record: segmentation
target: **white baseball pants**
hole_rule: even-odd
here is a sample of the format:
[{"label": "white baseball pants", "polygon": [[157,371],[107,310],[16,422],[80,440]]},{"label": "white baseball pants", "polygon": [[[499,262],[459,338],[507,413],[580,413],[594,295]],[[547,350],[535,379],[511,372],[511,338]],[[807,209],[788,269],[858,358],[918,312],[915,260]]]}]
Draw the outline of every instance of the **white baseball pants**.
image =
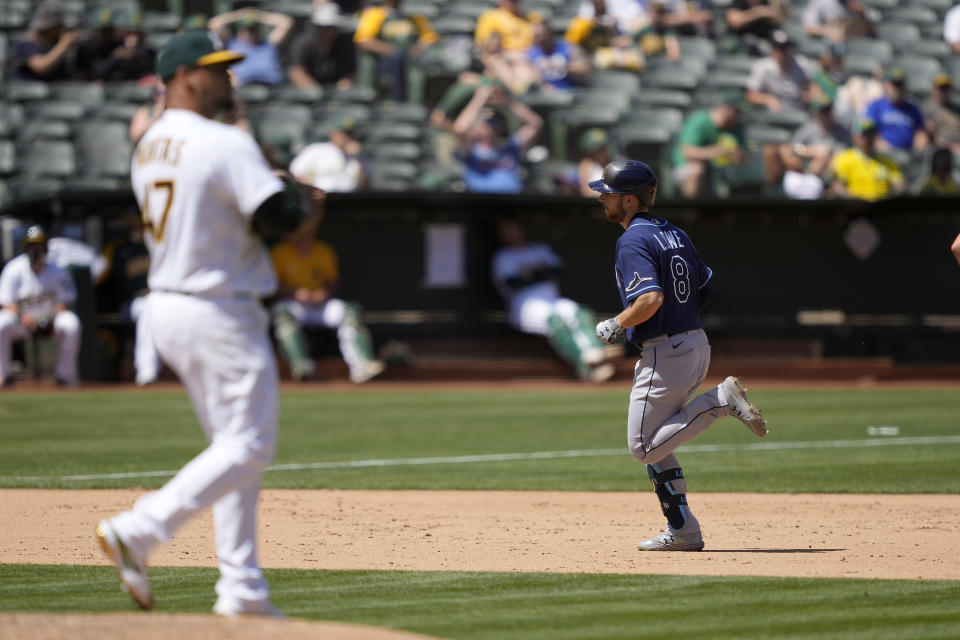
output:
[{"label": "white baseball pants", "polygon": [[294,318],[300,326],[313,327],[322,327],[336,330],[338,339],[338,347],[343,358],[351,372],[359,371],[370,362],[370,355],[358,348],[358,329],[354,322],[347,322],[348,305],[343,299],[331,298],[320,304],[306,304],[290,299],[283,300],[284,307]]},{"label": "white baseball pants", "polygon": [[[53,335],[59,341],[58,358],[55,374],[57,378],[69,384],[78,382],[77,359],[81,342],[81,322],[74,312],[66,310],[56,314],[53,320]],[[0,382],[11,375],[12,359],[12,345],[14,341],[27,339],[30,331],[22,325],[18,317],[9,310],[0,310]]]},{"label": "white baseball pants", "polygon": [[268,314],[257,301],[242,299],[210,299],[173,293],[153,292],[149,294],[140,320],[163,361],[177,374],[184,385],[210,444],[160,490],[141,497],[130,511],[121,513],[110,521],[119,537],[140,557],[145,557],[153,547],[168,540],[185,521],[207,507],[213,507],[217,554],[221,576],[216,587],[219,602],[226,605],[265,600],[268,596],[268,587],[258,563],[256,513],[262,472],[273,460],[277,429],[277,373],[274,355],[267,334]]}]

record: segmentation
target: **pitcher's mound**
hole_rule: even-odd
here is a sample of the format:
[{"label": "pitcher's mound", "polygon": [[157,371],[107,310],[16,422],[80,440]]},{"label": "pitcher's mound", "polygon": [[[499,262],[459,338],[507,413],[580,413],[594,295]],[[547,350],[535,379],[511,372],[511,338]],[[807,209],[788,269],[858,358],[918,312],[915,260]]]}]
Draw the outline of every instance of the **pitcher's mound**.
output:
[{"label": "pitcher's mound", "polygon": [[0,640],[21,640],[27,638],[34,640],[102,640],[106,638],[135,638],[139,640],[191,640],[195,639],[228,640],[262,640],[266,638],[282,638],[286,640],[313,640],[327,638],[339,640],[429,640],[430,636],[376,627],[341,623],[300,620],[276,620],[260,618],[229,619],[213,615],[194,614],[124,613],[98,614],[0,613]]}]

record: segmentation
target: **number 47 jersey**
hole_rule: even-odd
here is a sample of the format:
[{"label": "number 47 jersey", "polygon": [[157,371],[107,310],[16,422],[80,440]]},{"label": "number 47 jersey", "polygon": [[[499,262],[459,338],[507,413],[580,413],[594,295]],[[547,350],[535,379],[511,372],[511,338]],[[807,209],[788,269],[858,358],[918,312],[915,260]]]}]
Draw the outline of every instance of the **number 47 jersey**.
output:
[{"label": "number 47 jersey", "polygon": [[138,143],[132,160],[131,180],[145,226],[145,243],[152,257],[148,281],[151,290],[175,291],[211,297],[265,297],[276,289],[276,278],[265,245],[251,230],[251,218],[255,210],[270,196],[284,188],[282,182],[270,169],[253,139],[239,128],[214,121],[188,110],[168,109]]},{"label": "number 47 jersey", "polygon": [[668,221],[639,213],[616,242],[616,279],[622,303],[625,309],[640,295],[656,290],[662,291],[663,305],[649,320],[628,330],[628,341],[638,345],[645,340],[664,334],[670,335],[703,327],[700,316],[701,298],[707,291],[713,272],[700,259],[691,239],[685,232]]}]

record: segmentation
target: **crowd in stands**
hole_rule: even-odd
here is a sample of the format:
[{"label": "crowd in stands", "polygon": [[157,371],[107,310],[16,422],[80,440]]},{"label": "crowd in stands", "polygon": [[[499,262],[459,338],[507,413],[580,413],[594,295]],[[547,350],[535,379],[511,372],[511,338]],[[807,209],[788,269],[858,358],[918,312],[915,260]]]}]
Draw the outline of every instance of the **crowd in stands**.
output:
[{"label": "crowd in stands", "polygon": [[[592,196],[584,186],[604,162],[623,155],[644,160],[657,169],[663,195],[689,198],[743,196],[804,198],[849,197],[872,200],[904,193],[953,194],[959,191],[952,157],[960,151],[960,107],[952,80],[960,67],[960,7],[947,0],[371,0],[209,1],[209,14],[176,15],[164,0],[45,0],[42,4],[13,0],[0,17],[0,204],[60,187],[124,188],[129,157],[138,138],[164,110],[164,93],[153,72],[157,48],[177,30],[207,29],[247,58],[233,68],[238,98],[227,118],[256,136],[271,163],[286,168],[293,162],[310,181],[329,190],[470,191]],[[120,122],[127,130],[121,141],[116,134]]]}]

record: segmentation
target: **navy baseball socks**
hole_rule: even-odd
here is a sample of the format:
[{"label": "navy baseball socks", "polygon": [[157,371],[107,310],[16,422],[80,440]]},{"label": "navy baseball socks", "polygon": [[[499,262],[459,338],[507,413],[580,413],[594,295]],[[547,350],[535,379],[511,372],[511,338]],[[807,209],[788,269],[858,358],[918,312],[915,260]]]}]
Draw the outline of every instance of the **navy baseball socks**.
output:
[{"label": "navy baseball socks", "polygon": [[680,467],[665,468],[662,463],[647,464],[647,471],[659,500],[662,511],[669,525],[662,534],[638,543],[638,549],[645,551],[701,551],[704,546],[699,524],[687,506],[685,481]]}]

